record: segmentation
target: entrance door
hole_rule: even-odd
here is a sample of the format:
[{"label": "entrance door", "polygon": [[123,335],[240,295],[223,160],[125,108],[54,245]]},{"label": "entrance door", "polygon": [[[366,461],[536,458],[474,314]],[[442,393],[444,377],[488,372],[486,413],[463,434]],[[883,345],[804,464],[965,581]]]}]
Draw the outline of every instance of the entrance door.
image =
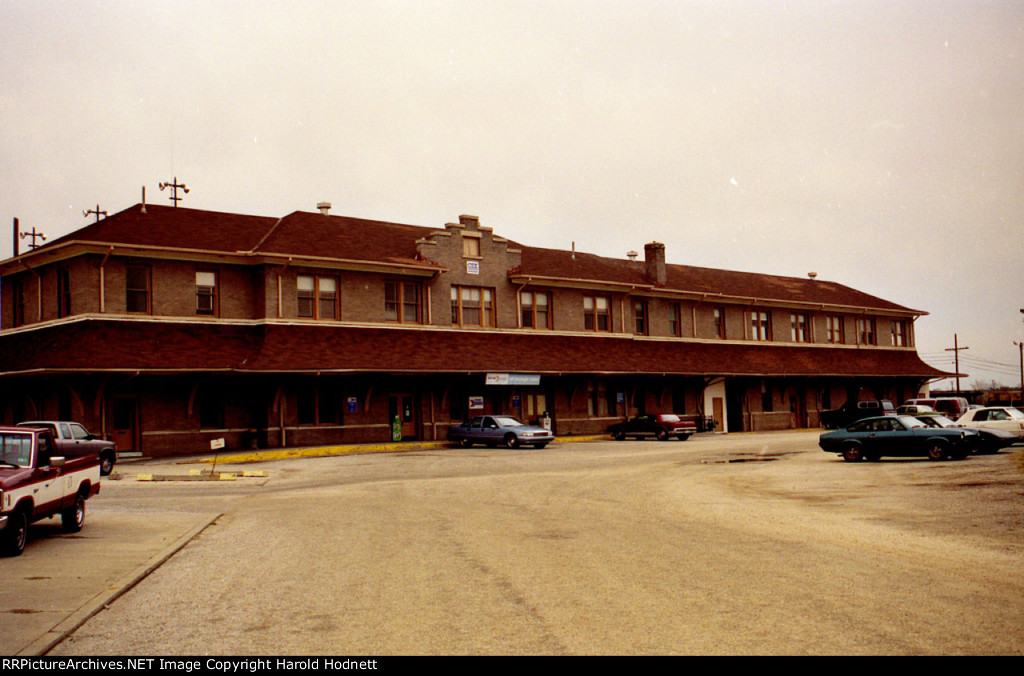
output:
[{"label": "entrance door", "polygon": [[113,398],[113,439],[119,452],[129,452],[138,450],[138,417],[137,398],[133,396],[122,396]]},{"label": "entrance door", "polygon": [[722,397],[713,397],[712,402],[713,413],[712,417],[715,422],[715,431],[725,431],[724,424],[725,417],[724,408],[724,401]]},{"label": "entrance door", "polygon": [[[392,440],[398,440],[417,439],[417,427],[416,412],[413,394],[398,394],[389,396],[389,422],[392,426]],[[396,416],[399,421],[396,425]]]}]

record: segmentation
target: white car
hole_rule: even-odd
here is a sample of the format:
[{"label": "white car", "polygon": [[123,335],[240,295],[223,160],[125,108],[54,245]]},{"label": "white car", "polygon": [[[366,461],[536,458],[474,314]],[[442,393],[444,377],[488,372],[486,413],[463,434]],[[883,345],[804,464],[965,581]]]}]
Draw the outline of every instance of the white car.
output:
[{"label": "white car", "polygon": [[1004,430],[1024,438],[1024,413],[1014,407],[986,407],[968,411],[956,421],[957,425],[963,427],[980,427]]}]

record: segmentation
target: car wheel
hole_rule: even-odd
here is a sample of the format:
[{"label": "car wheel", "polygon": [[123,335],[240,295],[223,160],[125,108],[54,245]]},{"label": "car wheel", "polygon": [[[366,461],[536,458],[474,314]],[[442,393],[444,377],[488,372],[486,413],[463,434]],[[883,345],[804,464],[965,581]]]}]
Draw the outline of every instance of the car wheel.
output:
[{"label": "car wheel", "polygon": [[468,439],[467,438],[463,438],[458,441],[459,445],[463,448],[468,448],[472,446],[472,442]]},{"label": "car wheel", "polygon": [[949,456],[954,460],[964,460],[967,456],[967,452],[962,450],[957,451],[953,452]]},{"label": "car wheel", "polygon": [[850,445],[843,448],[842,455],[846,462],[860,462],[864,457],[862,450],[859,446],[854,445]]},{"label": "car wheel", "polygon": [[520,443],[518,438],[513,434],[507,434],[504,439],[504,443],[507,448],[514,449],[519,447]]},{"label": "car wheel", "polygon": [[3,533],[3,539],[2,548],[4,556],[19,556],[24,550],[27,542],[28,524],[28,519],[24,509],[18,509],[9,516],[7,526]]},{"label": "car wheel", "polygon": [[940,461],[946,459],[948,455],[948,451],[945,445],[939,442],[931,442],[927,448],[926,454],[929,459],[935,461]]},{"label": "car wheel", "polygon": [[680,434],[676,437],[681,441],[685,441],[692,435],[688,434]]},{"label": "car wheel", "polygon": [[660,441],[666,441],[669,437],[667,431],[663,429],[659,429],[656,434],[656,438]]},{"label": "car wheel", "polygon": [[85,498],[80,492],[76,496],[74,504],[69,508],[61,512],[61,524],[64,532],[72,533],[79,532],[83,527],[85,520]]},{"label": "car wheel", "polygon": [[612,436],[616,440],[621,441],[626,439],[626,436],[624,432],[620,431],[615,431]]},{"label": "car wheel", "polygon": [[114,460],[110,455],[100,455],[100,472],[101,476],[109,476],[113,470]]}]

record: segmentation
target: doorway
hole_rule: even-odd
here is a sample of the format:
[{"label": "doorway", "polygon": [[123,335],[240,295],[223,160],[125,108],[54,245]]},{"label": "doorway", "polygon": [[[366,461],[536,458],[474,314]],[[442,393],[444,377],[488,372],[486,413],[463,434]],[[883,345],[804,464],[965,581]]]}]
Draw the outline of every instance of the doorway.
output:
[{"label": "doorway", "polygon": [[395,394],[389,396],[389,415],[388,420],[391,427],[391,440],[395,441],[418,439],[418,429],[414,394]]},{"label": "doorway", "polygon": [[139,450],[138,435],[138,401],[135,395],[129,396],[119,396],[114,398],[112,415],[113,419],[113,440],[119,453],[124,452],[130,452]]}]

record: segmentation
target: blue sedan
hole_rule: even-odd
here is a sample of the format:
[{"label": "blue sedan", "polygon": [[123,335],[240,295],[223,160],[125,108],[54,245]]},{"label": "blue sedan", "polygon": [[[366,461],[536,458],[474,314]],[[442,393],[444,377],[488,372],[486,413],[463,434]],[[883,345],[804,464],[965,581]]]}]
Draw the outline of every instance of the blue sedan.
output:
[{"label": "blue sedan", "polygon": [[826,452],[839,454],[848,462],[856,462],[863,459],[876,460],[884,456],[925,456],[932,460],[942,460],[947,458],[962,459],[970,452],[974,440],[966,430],[958,428],[933,428],[910,416],[883,416],[863,419],[842,429],[824,433],[819,438],[819,446]]},{"label": "blue sedan", "polygon": [[528,425],[512,417],[496,415],[492,416],[477,416],[459,425],[449,426],[447,433],[447,440],[459,443],[462,447],[468,447],[476,443],[491,446],[503,445],[509,448],[517,448],[522,445],[531,445],[538,449],[544,447],[554,439],[554,435],[547,429],[532,425]]}]

